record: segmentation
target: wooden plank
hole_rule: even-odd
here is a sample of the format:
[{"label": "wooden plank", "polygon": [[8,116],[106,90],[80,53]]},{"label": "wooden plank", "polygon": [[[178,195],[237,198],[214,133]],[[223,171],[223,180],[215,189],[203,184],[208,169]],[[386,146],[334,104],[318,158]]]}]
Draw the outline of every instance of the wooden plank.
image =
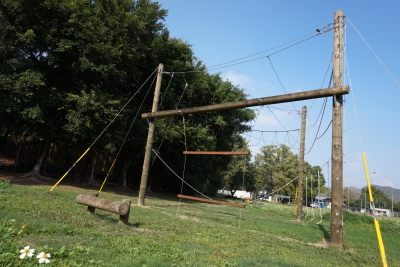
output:
[{"label": "wooden plank", "polygon": [[245,205],[243,204],[234,203],[221,201],[209,199],[202,198],[190,196],[178,194],[178,198],[182,198],[187,199],[199,201],[216,204],[231,206],[235,207],[244,208],[245,208]]},{"label": "wooden plank", "polygon": [[190,155],[249,155],[249,152],[245,151],[244,152],[240,151],[183,151],[183,154]]}]

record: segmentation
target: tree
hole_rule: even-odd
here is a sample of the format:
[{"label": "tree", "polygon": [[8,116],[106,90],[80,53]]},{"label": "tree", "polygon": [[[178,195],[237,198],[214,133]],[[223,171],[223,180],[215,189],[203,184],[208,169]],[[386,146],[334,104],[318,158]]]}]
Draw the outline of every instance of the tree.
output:
[{"label": "tree", "polygon": [[[255,173],[256,187],[257,191],[263,190],[267,190],[269,194],[278,192],[281,195],[294,196],[296,191],[297,183],[296,177],[298,176],[298,156],[291,152],[289,147],[283,144],[279,146],[275,145],[268,145],[261,148],[261,153],[256,155],[254,164],[255,166]],[[304,162],[304,175],[308,177],[307,182],[307,196],[305,196],[306,192],[304,190],[304,201],[311,198],[311,194],[314,198],[318,192],[318,174],[320,179],[320,191],[325,192],[326,190],[324,177],[319,166],[311,166],[308,162]],[[314,189],[311,192],[311,183]]]},{"label": "tree", "polygon": [[[95,138],[131,95],[132,86],[137,87],[159,62],[154,62],[157,58],[157,50],[153,51],[153,44],[156,38],[164,33],[165,28],[161,22],[167,14],[166,10],[160,9],[160,5],[146,0],[134,1],[126,0],[70,1],[51,1],[5,0],[0,3],[0,88],[0,92],[4,99],[0,107],[0,118],[1,131],[6,133],[12,131],[15,135],[28,140],[67,141],[86,145]],[[101,141],[103,145],[111,141],[114,134],[104,135]],[[41,164],[39,158],[32,173],[37,176]],[[128,116],[120,117],[119,125],[123,125]]]},{"label": "tree", "polygon": [[[391,207],[391,199],[382,191],[376,187],[375,186],[371,186],[373,200],[376,208],[383,208],[390,209]],[[361,209],[362,208],[367,207],[368,210],[369,208],[370,199],[369,196],[369,191],[367,187],[364,187],[360,195],[359,199],[355,201],[354,206]]]},{"label": "tree", "polygon": [[393,205],[393,209],[398,212],[400,212],[400,201],[398,202],[397,202]]},{"label": "tree", "polygon": [[345,187],[347,188],[344,188],[344,204],[346,204],[346,206],[353,207],[355,206],[356,199],[356,195],[349,187]]},{"label": "tree", "polygon": [[[222,172],[222,174],[224,181],[224,187],[229,189],[232,197],[238,189],[252,191],[251,185],[252,181],[251,171],[250,167],[251,154],[247,156],[233,156],[229,159],[230,161],[227,166]],[[238,135],[232,137],[234,144],[233,151],[249,151],[246,141],[242,136]]]},{"label": "tree", "polygon": [[[0,132],[3,136],[14,135],[29,141],[60,142],[86,147],[96,142],[86,156],[91,158],[86,165],[86,180],[92,172],[95,148],[113,153],[119,150],[135,115],[152,109],[152,79],[136,95],[102,136],[96,139],[132,95],[154,71],[160,62],[166,71],[162,84],[160,110],[216,104],[247,99],[243,89],[223,80],[219,74],[208,74],[204,65],[195,57],[190,45],[179,39],[171,37],[163,22],[167,13],[158,3],[147,0],[132,1],[128,0],[57,1],[49,0],[5,0],[0,3],[0,93],[5,99],[0,104]],[[233,150],[234,146],[231,137],[249,130],[247,123],[255,117],[252,109],[239,109],[230,111],[190,116],[161,119],[156,121],[155,147],[159,147],[160,156],[172,158],[171,167],[179,173],[183,172],[183,150]],[[222,172],[231,160],[212,157],[199,159],[188,159],[188,180],[204,193],[212,194],[223,186]],[[124,156],[118,159],[123,167],[119,175],[122,185],[126,185],[126,162],[131,162],[132,177],[137,180],[142,169],[144,146],[148,126],[146,120],[135,121],[134,131],[130,133],[121,152]],[[181,182],[156,159],[150,172],[150,180],[153,188],[163,187],[171,191],[179,191]],[[32,174],[37,175],[41,162],[39,158]],[[174,72],[185,73],[177,79],[172,77]]]}]

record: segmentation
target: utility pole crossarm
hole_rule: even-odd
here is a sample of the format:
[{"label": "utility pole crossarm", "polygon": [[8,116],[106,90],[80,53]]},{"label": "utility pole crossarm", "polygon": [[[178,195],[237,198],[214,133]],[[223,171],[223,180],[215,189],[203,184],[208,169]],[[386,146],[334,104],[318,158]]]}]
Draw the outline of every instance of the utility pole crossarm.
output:
[{"label": "utility pole crossarm", "polygon": [[257,106],[274,104],[305,100],[311,99],[320,98],[331,96],[348,94],[350,90],[348,86],[337,86],[337,87],[306,91],[282,95],[273,96],[248,100],[212,105],[197,107],[183,109],[173,110],[160,111],[158,112],[144,113],[141,115],[142,119],[158,118],[165,117],[189,114],[202,113],[206,112],[227,110],[241,108]]}]

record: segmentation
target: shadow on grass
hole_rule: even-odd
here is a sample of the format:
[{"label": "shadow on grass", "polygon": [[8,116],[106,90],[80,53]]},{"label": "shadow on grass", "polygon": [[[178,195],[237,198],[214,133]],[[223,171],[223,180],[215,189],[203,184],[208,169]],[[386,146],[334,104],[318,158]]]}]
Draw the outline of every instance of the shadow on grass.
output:
[{"label": "shadow on grass", "polygon": [[140,222],[128,222],[127,224],[125,223],[120,223],[119,219],[113,218],[111,213],[109,214],[100,214],[94,213],[93,216],[102,221],[106,221],[109,223],[114,224],[118,224],[125,225],[130,227],[137,228],[141,227],[144,223]]},{"label": "shadow on grass", "polygon": [[323,232],[324,238],[326,241],[329,241],[330,237],[330,233],[326,230],[324,226],[320,224],[318,224],[319,231],[320,230]]}]

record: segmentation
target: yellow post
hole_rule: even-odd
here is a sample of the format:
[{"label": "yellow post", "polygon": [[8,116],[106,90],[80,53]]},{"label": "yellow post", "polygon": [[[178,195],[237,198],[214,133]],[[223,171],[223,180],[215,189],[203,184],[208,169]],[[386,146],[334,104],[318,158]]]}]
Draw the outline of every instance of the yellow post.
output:
[{"label": "yellow post", "polygon": [[363,151],[362,155],[366,177],[369,193],[370,200],[371,206],[373,210],[374,220],[374,222],[378,244],[380,251],[382,262],[383,267],[387,267],[386,255],[385,254],[384,246],[380,230],[379,223],[376,219],[375,214],[375,207],[373,201],[372,193],[368,171],[366,160],[364,152]]}]

